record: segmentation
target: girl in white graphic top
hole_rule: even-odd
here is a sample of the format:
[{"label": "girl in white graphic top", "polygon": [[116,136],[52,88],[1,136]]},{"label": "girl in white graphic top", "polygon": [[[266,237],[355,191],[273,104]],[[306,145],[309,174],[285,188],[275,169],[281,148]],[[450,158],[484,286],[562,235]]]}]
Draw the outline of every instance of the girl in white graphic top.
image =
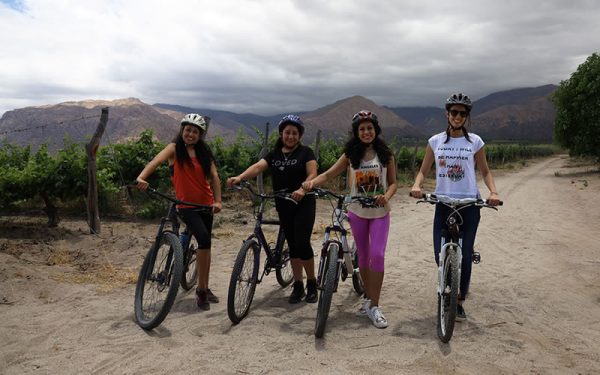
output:
[{"label": "girl in white graphic top", "polygon": [[[425,156],[411,191],[411,195],[416,198],[422,198],[421,187],[434,162],[436,166],[436,194],[457,198],[481,198],[478,190],[475,169],[476,165],[480,171],[484,181],[490,192],[488,199],[488,204],[495,205],[499,204],[499,196],[485,156],[484,143],[478,135],[468,132],[467,128],[470,124],[470,114],[472,107],[471,98],[461,93],[450,95],[445,105],[448,124],[446,131],[435,135],[429,139]],[[477,230],[480,219],[480,207],[471,206],[461,210],[463,239],[460,290],[456,319],[460,321],[466,319],[463,303],[468,293],[471,275],[473,249]],[[444,227],[449,208],[442,204],[437,204],[434,217],[433,236],[435,261],[439,263],[439,256],[441,245],[438,240]]]}]

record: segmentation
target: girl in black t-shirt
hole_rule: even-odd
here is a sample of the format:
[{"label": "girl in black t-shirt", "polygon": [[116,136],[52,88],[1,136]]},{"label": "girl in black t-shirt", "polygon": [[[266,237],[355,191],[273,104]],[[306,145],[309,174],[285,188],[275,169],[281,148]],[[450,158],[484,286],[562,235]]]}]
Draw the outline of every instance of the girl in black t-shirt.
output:
[{"label": "girl in black t-shirt", "polygon": [[[280,136],[273,149],[256,163],[252,165],[239,175],[228,179],[226,183],[230,186],[252,178],[268,169],[271,171],[274,191],[287,190],[298,204],[282,199],[276,199],[276,207],[279,216],[280,224],[284,231],[289,248],[294,280],[293,290],[289,298],[289,303],[298,303],[306,295],[306,302],[313,303],[317,301],[317,294],[316,279],[314,269],[314,255],[310,240],[315,219],[316,207],[316,202],[313,195],[304,196],[306,192],[301,186],[303,182],[317,177],[317,162],[312,149],[299,143],[305,128],[301,120],[297,115],[286,115],[279,123],[279,132]],[[303,279],[303,268],[306,273],[307,279],[306,294],[304,288]]]}]

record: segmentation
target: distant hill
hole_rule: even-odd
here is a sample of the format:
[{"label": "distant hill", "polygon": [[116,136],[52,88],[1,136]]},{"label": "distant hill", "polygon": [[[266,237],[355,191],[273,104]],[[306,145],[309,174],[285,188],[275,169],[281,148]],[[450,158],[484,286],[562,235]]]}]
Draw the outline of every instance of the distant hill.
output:
[{"label": "distant hill", "polygon": [[[139,135],[144,129],[152,129],[156,137],[162,141],[166,142],[172,139],[179,129],[179,122],[184,114],[175,111],[154,107],[134,98],[107,101],[95,100],[62,103],[37,107],[28,107],[6,112],[0,119],[0,139],[6,139],[10,142],[22,145],[31,145],[35,151],[42,143],[47,143],[49,150],[53,151],[63,147],[63,139],[67,138],[76,142],[84,142],[90,139],[98,124],[101,108],[109,106],[109,119],[104,136],[104,143],[116,143]],[[233,133],[211,121],[211,135],[229,135]]]},{"label": "distant hill", "polygon": [[[486,141],[497,140],[507,140],[537,142],[552,142],[555,114],[555,109],[550,97],[557,87],[553,84],[532,88],[523,88],[497,92],[473,102],[472,123],[471,130],[483,137]],[[448,126],[443,107],[394,107],[389,109],[398,115],[406,119],[417,128],[431,134],[443,131]]]},{"label": "distant hill", "polygon": [[405,138],[424,138],[425,134],[389,109],[379,106],[371,100],[361,96],[354,96],[339,101],[311,112],[307,112],[302,116],[307,125],[307,135],[312,137],[316,133],[316,129],[321,129],[324,137],[331,137],[346,138],[351,128],[351,120],[353,115],[363,109],[372,111],[378,116],[379,122],[382,128],[382,133],[388,140],[392,137]]},{"label": "distant hill", "polygon": [[[212,117],[208,138],[222,137],[227,141],[233,141],[239,129],[251,136],[255,136],[254,127],[263,131],[267,122],[271,124],[272,131],[283,115],[262,116],[249,113],[239,114],[231,112],[182,106],[162,103],[151,105],[134,98],[128,98],[108,101],[91,100],[23,108],[6,112],[0,119],[0,139],[23,145],[31,145],[35,151],[43,142],[49,144],[50,151],[61,148],[65,136],[76,142],[86,142],[95,131],[102,107],[109,107],[109,121],[105,134],[106,143],[116,143],[139,135],[144,129],[152,129],[157,138],[165,142],[170,141],[179,129],[179,122],[185,113],[196,112]],[[555,114],[555,108],[549,97],[557,86],[547,85],[534,88],[523,88],[493,93],[474,102],[472,122],[472,131],[480,135],[487,141],[502,140],[550,142],[552,138]],[[363,96],[353,96],[308,112],[298,112],[306,124],[305,142],[312,142],[318,130],[322,131],[322,138],[347,138],[352,115],[364,108],[377,114],[383,130],[383,136],[388,140],[395,138],[423,141],[433,134],[444,130],[447,124],[443,108],[432,107],[384,107]]]}]

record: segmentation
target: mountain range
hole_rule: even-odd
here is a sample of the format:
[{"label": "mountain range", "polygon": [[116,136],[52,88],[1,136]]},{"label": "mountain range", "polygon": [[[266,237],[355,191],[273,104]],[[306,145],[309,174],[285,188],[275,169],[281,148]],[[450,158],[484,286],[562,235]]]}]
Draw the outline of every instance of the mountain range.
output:
[{"label": "mountain range", "polygon": [[[5,113],[0,119],[0,139],[21,145],[31,145],[34,150],[45,142],[51,151],[61,148],[65,138],[78,142],[86,142],[95,131],[102,107],[109,107],[109,120],[105,133],[105,143],[117,143],[138,136],[144,129],[152,129],[156,137],[165,142],[170,141],[176,134],[179,128],[179,121],[185,113],[196,112],[212,117],[208,139],[220,136],[227,142],[234,140],[238,131],[256,137],[255,127],[264,132],[266,123],[271,123],[271,131],[284,114],[265,116],[248,113],[241,114],[204,108],[193,108],[172,104],[159,103],[151,105],[134,98],[107,101],[90,100],[16,109]],[[484,138],[487,142],[503,140],[519,142],[551,142],[554,127],[555,109],[550,97],[556,88],[553,84],[532,88],[522,88],[493,93],[474,102],[473,106],[471,130]],[[421,142],[433,134],[443,131],[447,125],[443,107],[389,107],[381,106],[369,99],[361,96],[352,96],[311,111],[298,113],[306,124],[305,142],[310,143],[320,129],[322,138],[346,138],[350,129],[351,115],[363,109],[377,113],[385,140],[395,138],[406,141]]]}]

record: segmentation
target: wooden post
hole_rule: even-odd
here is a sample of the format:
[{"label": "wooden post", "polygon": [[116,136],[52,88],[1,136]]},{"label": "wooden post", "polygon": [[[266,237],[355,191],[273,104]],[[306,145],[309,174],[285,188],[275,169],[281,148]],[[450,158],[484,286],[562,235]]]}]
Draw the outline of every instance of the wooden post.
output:
[{"label": "wooden post", "polygon": [[97,128],[92,138],[88,144],[86,144],[86,152],[88,159],[88,166],[87,170],[88,178],[88,196],[87,203],[88,225],[92,234],[98,234],[101,232],[101,228],[98,209],[98,193],[96,173],[97,172],[96,155],[99,145],[101,139],[107,124],[109,108],[107,107],[102,108],[100,120]]},{"label": "wooden post", "polygon": [[[268,152],[267,147],[268,147],[269,129],[269,122],[267,122],[266,125],[265,135],[263,140],[263,144],[259,155],[258,156],[258,160],[259,160]],[[264,188],[263,173],[261,172],[257,177],[257,188],[259,193],[264,193]]]},{"label": "wooden post", "polygon": [[319,159],[320,145],[321,131],[322,130],[318,129],[316,137],[315,144],[314,154],[318,164],[321,164]]}]

